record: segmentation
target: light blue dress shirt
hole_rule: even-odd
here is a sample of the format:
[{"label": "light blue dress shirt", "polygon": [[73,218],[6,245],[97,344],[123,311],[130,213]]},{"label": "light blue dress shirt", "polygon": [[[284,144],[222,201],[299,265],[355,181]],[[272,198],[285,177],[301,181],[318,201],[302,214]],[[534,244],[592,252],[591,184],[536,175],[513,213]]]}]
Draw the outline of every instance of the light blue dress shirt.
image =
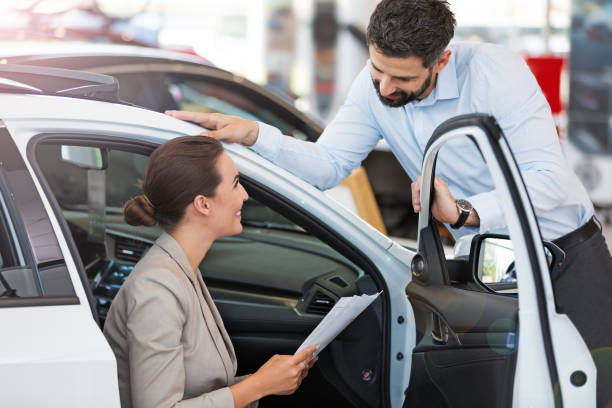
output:
[{"label": "light blue dress shirt", "polygon": [[[535,79],[523,59],[502,46],[480,43],[458,42],[448,46],[452,52],[449,63],[439,74],[435,88],[425,99],[397,108],[387,107],[381,103],[373,85],[368,62],[355,80],[345,102],[316,143],[302,141],[282,135],[276,128],[260,123],[258,139],[251,149],[320,189],[335,187],[357,167],[382,137],[412,180],[420,176],[425,146],[436,127],[449,118],[466,113],[487,113],[494,116],[503,130],[523,176],[545,240],[557,239],[583,225],[593,214],[593,207],[583,186],[568,166],[562,153],[550,108]],[[440,150],[435,173],[447,183],[453,196],[470,201],[480,217],[480,232],[506,233],[506,222],[486,164],[471,141],[461,138],[448,143]],[[456,236],[477,232],[474,228],[463,228],[453,232]]]}]

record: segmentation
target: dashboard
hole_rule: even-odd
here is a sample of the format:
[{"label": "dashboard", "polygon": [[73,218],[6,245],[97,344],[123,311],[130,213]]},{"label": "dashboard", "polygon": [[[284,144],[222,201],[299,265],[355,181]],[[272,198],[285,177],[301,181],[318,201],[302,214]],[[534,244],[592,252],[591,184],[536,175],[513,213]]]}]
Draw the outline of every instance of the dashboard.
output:
[{"label": "dashboard", "polygon": [[[294,320],[304,316],[302,329],[308,329],[330,310],[340,297],[358,293],[356,281],[365,274],[356,266],[322,242],[306,233],[245,226],[240,235],[219,239],[213,244],[199,268],[215,302],[229,304],[238,302],[290,309]],[[153,244],[162,231],[158,228],[135,227],[120,223],[106,222],[104,245],[91,242],[87,239],[87,216],[79,212],[66,215],[71,231],[79,249],[96,300],[99,317],[103,322],[113,299],[137,262]],[[288,316],[283,313],[281,324]]]}]

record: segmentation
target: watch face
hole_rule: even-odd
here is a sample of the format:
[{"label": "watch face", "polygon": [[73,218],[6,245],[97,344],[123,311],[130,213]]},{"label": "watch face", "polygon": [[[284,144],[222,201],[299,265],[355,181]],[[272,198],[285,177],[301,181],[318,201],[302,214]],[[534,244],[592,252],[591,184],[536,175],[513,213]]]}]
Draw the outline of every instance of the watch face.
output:
[{"label": "watch face", "polygon": [[456,203],[457,203],[457,207],[458,207],[460,211],[470,212],[472,210],[472,206],[470,202],[466,200],[462,199],[458,199]]}]

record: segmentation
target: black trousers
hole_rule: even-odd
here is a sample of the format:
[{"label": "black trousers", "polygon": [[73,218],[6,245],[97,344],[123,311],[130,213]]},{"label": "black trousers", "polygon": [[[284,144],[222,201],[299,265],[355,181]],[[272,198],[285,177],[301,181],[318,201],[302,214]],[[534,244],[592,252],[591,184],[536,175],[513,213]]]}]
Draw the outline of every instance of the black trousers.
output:
[{"label": "black trousers", "polygon": [[566,258],[559,272],[553,279],[553,289],[558,312],[567,314],[577,328],[591,352],[597,369],[597,408],[612,408],[612,258],[600,229],[597,229],[595,233],[585,240],[574,244],[565,242],[566,248],[561,247],[566,253]]}]

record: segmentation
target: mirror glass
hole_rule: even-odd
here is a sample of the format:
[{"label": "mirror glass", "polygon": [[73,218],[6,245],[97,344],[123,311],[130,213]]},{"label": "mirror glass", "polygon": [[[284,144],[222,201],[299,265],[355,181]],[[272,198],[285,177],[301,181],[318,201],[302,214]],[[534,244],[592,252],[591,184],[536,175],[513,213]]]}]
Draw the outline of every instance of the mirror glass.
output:
[{"label": "mirror glass", "polygon": [[478,278],[485,284],[489,283],[516,282],[516,272],[514,266],[514,260],[515,258],[512,243],[509,239],[499,238],[485,238],[482,242],[480,247],[478,267]]},{"label": "mirror glass", "polygon": [[67,146],[61,145],[61,155],[62,161],[70,163],[86,169],[100,170],[104,169],[105,163],[102,150],[100,148],[79,146]]},{"label": "mirror glass", "polygon": [[[512,241],[508,238],[500,237],[485,237],[481,243],[478,255],[477,276],[480,281],[485,284],[494,283],[509,283],[516,282],[515,257],[512,245]],[[553,262],[553,254],[547,246],[549,244],[545,242],[545,252],[549,267],[551,267]]]}]

